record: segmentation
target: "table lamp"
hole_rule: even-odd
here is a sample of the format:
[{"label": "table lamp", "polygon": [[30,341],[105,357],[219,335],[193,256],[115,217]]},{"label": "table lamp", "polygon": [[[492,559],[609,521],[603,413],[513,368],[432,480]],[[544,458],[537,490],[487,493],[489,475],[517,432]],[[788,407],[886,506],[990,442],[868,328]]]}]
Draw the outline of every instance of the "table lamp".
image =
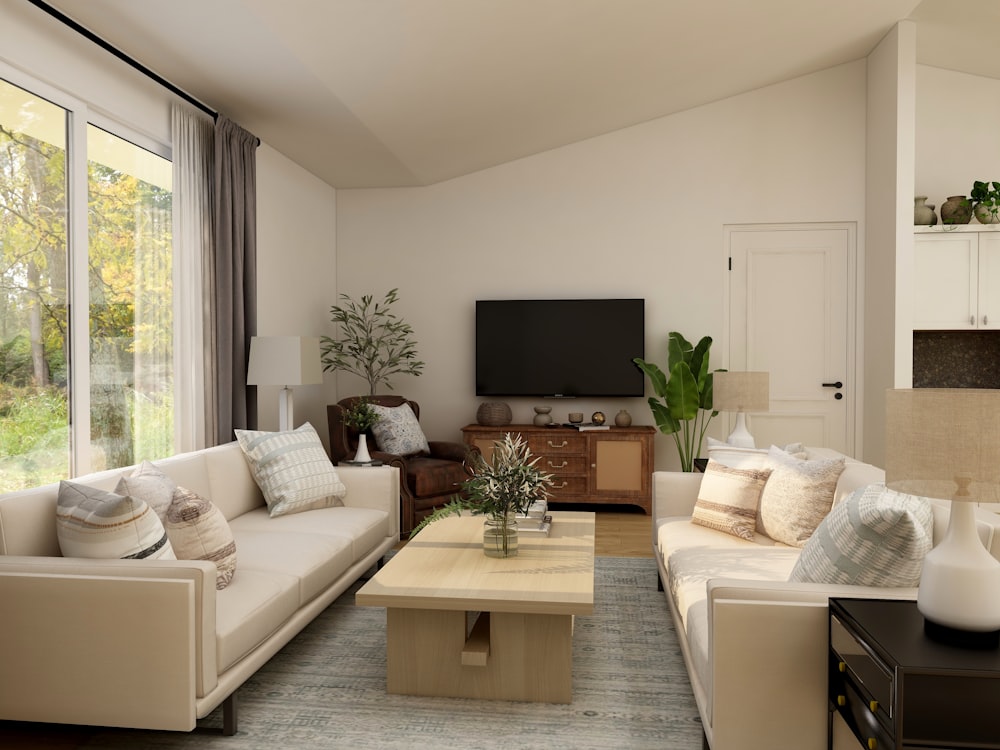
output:
[{"label": "table lamp", "polygon": [[755,440],[746,427],[745,412],[760,412],[769,410],[769,372],[734,372],[718,371],[713,374],[713,410],[737,412],[737,421],[734,429],[727,439],[729,445],[747,448],[755,448]]},{"label": "table lamp", "polygon": [[292,386],[323,383],[319,337],[273,336],[252,337],[249,357],[247,385],[279,385],[283,387],[279,394],[279,431],[294,430]]},{"label": "table lamp", "polygon": [[940,640],[977,645],[1000,644],[1000,562],[989,553],[977,533],[974,503],[1000,501],[1000,389],[893,389],[887,392],[886,455],[886,485],[899,492],[952,501],[946,536],[925,556],[918,592],[918,609],[924,617],[927,634]]}]

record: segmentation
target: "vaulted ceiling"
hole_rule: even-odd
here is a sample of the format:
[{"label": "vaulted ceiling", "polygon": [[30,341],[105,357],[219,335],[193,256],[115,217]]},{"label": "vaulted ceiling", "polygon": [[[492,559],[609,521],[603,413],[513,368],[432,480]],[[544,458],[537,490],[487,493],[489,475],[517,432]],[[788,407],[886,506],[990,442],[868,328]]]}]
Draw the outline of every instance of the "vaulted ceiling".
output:
[{"label": "vaulted ceiling", "polygon": [[278,0],[49,0],[50,4],[215,110],[222,112],[331,185],[338,188],[427,185],[864,57],[901,18],[917,21],[920,63],[1000,78],[1000,57],[994,54],[1000,22],[1000,4],[994,0],[624,0]]}]

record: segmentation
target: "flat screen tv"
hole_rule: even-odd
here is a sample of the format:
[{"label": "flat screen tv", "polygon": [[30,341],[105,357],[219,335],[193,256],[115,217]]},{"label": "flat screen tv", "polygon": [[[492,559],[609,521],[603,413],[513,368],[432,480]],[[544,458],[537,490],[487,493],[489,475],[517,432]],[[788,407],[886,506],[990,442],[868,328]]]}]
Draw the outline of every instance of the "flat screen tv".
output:
[{"label": "flat screen tv", "polygon": [[632,361],[633,357],[644,357],[644,299],[577,299],[573,300],[479,300],[476,304],[476,396],[593,397],[641,397],[644,393],[644,375]]}]

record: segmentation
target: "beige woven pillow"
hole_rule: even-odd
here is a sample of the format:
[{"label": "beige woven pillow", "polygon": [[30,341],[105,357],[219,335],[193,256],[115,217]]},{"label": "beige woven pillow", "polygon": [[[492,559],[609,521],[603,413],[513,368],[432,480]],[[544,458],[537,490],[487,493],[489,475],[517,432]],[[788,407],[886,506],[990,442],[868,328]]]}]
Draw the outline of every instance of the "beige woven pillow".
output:
[{"label": "beige woven pillow", "polygon": [[692,517],[692,522],[748,540],[753,540],[759,499],[771,472],[767,469],[742,469],[729,467],[710,459],[702,480]]},{"label": "beige woven pillow", "polygon": [[174,492],[172,501],[165,514],[164,525],[175,554],[179,560],[204,560],[214,562],[217,569],[216,590],[224,589],[232,580],[236,566],[236,549],[234,537],[222,512],[208,500],[185,488],[179,486]]},{"label": "beige woven pillow", "polygon": [[768,453],[768,465],[772,471],[761,495],[756,530],[774,540],[793,546],[802,547],[829,512],[832,506],[837,482],[845,466],[845,458],[813,460],[801,460],[772,445]]}]

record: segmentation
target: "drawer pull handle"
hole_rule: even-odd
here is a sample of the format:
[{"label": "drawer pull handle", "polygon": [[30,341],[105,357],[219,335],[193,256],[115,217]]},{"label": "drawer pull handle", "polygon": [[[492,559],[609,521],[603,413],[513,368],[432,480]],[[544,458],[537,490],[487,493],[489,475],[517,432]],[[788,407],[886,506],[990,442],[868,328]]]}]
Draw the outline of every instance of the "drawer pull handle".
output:
[{"label": "drawer pull handle", "polygon": [[870,700],[869,707],[872,713],[876,712],[878,708],[878,701],[874,700]]},{"label": "drawer pull handle", "polygon": [[877,750],[878,744],[877,739],[873,737],[869,737],[867,741],[867,746],[868,750]]},{"label": "drawer pull handle", "polygon": [[551,485],[553,489],[562,489],[566,487],[568,483],[564,481],[557,485],[555,484]]},{"label": "drawer pull handle", "polygon": [[838,695],[836,701],[838,706],[842,707],[846,705],[847,701],[846,700],[846,696],[844,695]]},{"label": "drawer pull handle", "polygon": [[838,668],[839,672],[843,673],[847,671],[847,666],[846,662],[842,661],[841,660],[838,664]]},{"label": "drawer pull handle", "polygon": [[550,468],[556,469],[560,469],[564,468],[568,466],[568,461],[564,460],[561,464],[557,465],[550,460],[547,463]]},{"label": "drawer pull handle", "polygon": [[564,440],[558,445],[554,444],[552,440],[548,440],[547,443],[548,447],[553,448],[564,448],[568,446],[568,441]]}]

